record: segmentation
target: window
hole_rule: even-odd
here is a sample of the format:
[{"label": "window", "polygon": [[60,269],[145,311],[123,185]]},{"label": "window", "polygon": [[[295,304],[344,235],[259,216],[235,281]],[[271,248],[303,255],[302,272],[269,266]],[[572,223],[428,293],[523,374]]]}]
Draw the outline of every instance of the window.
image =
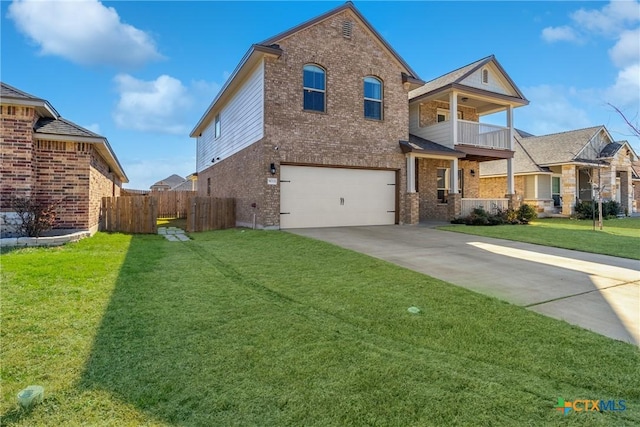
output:
[{"label": "window", "polygon": [[211,179],[209,176],[207,179],[207,196],[211,196]]},{"label": "window", "polygon": [[369,119],[382,120],[382,82],[378,79],[374,77],[364,77],[364,117]]},{"label": "window", "polygon": [[460,193],[462,198],[464,198],[464,171],[463,169],[459,169],[458,172],[458,193]]},{"label": "window", "polygon": [[486,68],[482,70],[482,83],[484,84],[488,84],[489,82],[489,72]]},{"label": "window", "polygon": [[[450,111],[448,110],[438,108],[437,111],[437,121],[438,123],[442,122],[447,121],[450,119]],[[458,111],[457,114],[457,118],[461,120],[462,119],[463,119],[462,111]]]},{"label": "window", "polygon": [[448,187],[449,180],[448,179],[448,169],[444,168],[437,168],[437,195],[438,203],[447,203]]},{"label": "window", "polygon": [[552,179],[552,197],[554,202],[554,206],[561,206],[560,179],[562,179],[558,176],[553,176]]},{"label": "window", "polygon": [[221,132],[220,114],[218,114],[215,116],[214,123],[214,138],[218,138],[220,136]]},{"label": "window", "polygon": [[303,106],[304,110],[312,111],[325,112],[325,71],[320,67],[313,65],[305,65],[303,71]]}]

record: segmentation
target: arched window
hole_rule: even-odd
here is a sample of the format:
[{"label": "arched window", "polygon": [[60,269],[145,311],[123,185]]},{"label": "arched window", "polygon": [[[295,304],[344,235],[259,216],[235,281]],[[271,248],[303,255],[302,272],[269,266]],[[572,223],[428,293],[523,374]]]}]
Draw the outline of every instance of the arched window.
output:
[{"label": "arched window", "polygon": [[323,112],[325,112],[325,70],[318,66],[314,65],[305,65],[303,69],[303,106],[304,110]]},{"label": "arched window", "polygon": [[377,78],[368,76],[364,78],[364,117],[369,119],[382,120],[382,82]]}]

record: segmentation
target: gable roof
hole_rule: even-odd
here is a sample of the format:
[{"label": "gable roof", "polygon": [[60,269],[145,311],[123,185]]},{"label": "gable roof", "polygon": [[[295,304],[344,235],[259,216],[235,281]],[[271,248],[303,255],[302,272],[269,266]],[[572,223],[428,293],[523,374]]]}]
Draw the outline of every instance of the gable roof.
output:
[{"label": "gable roof", "polygon": [[[549,171],[549,169],[541,167],[537,164],[529,152],[525,149],[517,136],[515,138],[515,147],[513,160],[514,174],[544,173]],[[506,175],[507,171],[507,160],[492,160],[494,161],[480,162],[479,168],[480,172],[480,176],[495,176]]]},{"label": "gable roof", "polygon": [[48,118],[40,118],[34,126],[34,132],[39,133],[60,135],[75,136],[94,138],[103,138],[103,137],[76,124],[61,117],[56,119]]},{"label": "gable roof", "polygon": [[426,97],[432,94],[449,89],[464,89],[478,91],[478,89],[465,85],[464,80],[472,74],[491,63],[511,87],[516,96],[507,96],[526,106],[529,102],[524,95],[496,59],[494,55],[490,55],[427,82],[421,87],[411,91],[408,99],[413,100]]},{"label": "gable roof", "polygon": [[265,40],[250,47],[198,122],[190,133],[190,137],[198,137],[205,127],[213,118],[215,106],[228,97],[234,88],[238,86],[243,76],[266,55],[280,57],[284,51],[278,46],[277,42],[327,19],[346,10],[350,11],[380,43],[400,65],[404,70],[401,74],[403,82],[420,85],[424,83],[411,68],[371,25],[355,7],[351,1],[347,1],[346,3],[323,14]]},{"label": "gable roof", "polygon": [[361,23],[367,28],[392,56],[405,70],[408,76],[419,80],[418,75],[391,46],[375,29],[358,10],[351,1],[347,1],[346,3],[323,14],[300,24],[263,41],[259,44],[267,46],[272,45],[298,32],[323,21],[332,16],[347,10],[354,14]]},{"label": "gable roof", "polygon": [[19,105],[23,105],[35,107],[40,116],[43,117],[58,118],[59,114],[48,101],[34,96],[16,88],[3,82],[0,82],[0,102],[5,103],[13,103]]},{"label": "gable roof", "polygon": [[540,136],[521,139],[521,144],[530,154],[536,161],[540,165],[559,164],[577,161],[581,152],[593,137],[605,127],[603,125],[593,127],[563,132]]},{"label": "gable roof", "polygon": [[160,186],[167,185],[171,188],[172,188],[181,184],[186,180],[182,177],[176,174],[173,174],[155,183],[151,186]]}]

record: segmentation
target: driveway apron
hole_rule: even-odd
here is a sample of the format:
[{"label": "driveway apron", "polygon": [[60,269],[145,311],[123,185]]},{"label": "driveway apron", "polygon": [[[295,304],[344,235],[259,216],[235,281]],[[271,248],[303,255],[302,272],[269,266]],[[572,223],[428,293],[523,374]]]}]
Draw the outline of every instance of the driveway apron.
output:
[{"label": "driveway apron", "polygon": [[397,226],[382,226],[295,229],[286,231],[328,242],[372,256],[487,295],[493,296],[615,339],[640,345],[640,262],[634,260],[451,232],[418,226]]}]

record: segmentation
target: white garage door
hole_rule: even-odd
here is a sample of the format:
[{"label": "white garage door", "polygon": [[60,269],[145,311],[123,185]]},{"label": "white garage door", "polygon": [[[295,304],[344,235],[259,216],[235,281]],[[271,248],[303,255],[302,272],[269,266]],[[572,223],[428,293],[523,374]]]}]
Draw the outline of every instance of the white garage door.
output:
[{"label": "white garage door", "polygon": [[280,177],[280,228],[295,228],[395,224],[396,187],[394,171],[292,166],[282,165]]}]

